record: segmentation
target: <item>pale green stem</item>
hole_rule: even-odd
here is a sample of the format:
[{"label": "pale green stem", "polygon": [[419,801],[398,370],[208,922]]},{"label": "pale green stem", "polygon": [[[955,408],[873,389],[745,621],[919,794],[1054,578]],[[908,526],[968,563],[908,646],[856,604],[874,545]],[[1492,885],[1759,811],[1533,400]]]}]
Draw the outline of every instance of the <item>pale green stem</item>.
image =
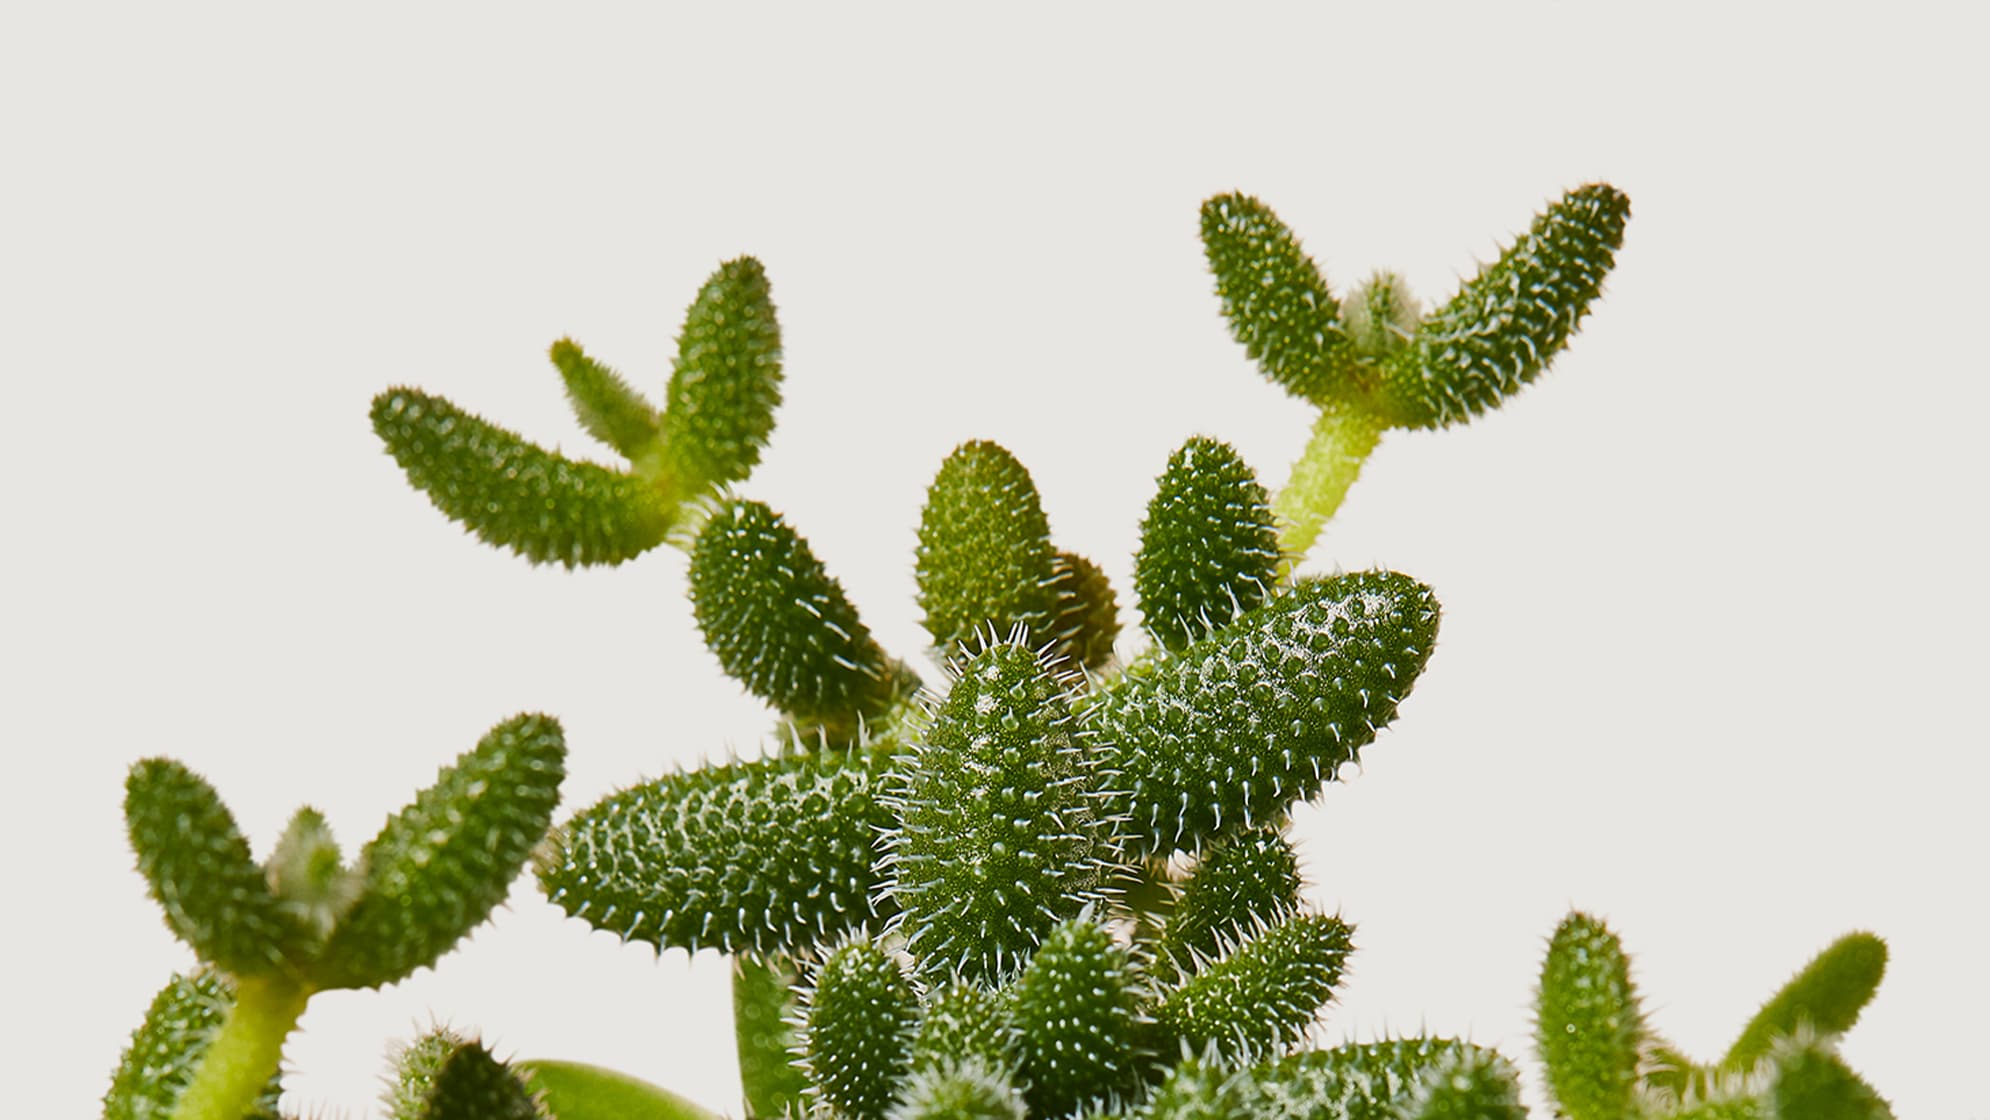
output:
[{"label": "pale green stem", "polygon": [[172,1113],[172,1120],[243,1120],[280,1065],[284,1042],[301,1017],[311,993],[310,988],[286,976],[245,978],[237,981],[235,1001],[215,1038],[203,1053],[198,1071]]},{"label": "pale green stem", "polygon": [[1294,465],[1288,483],[1272,502],[1281,553],[1280,577],[1287,580],[1316,541],[1322,528],[1337,510],[1368,456],[1374,451],[1384,426],[1382,420],[1350,406],[1330,403],[1319,414],[1304,452]]}]

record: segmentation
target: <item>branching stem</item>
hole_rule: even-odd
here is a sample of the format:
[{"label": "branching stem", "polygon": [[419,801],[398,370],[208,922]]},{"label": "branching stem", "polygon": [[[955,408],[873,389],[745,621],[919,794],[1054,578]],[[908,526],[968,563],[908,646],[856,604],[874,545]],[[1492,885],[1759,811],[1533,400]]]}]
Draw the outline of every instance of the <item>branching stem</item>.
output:
[{"label": "branching stem", "polygon": [[1302,456],[1294,464],[1288,483],[1272,502],[1282,559],[1279,576],[1288,581],[1316,540],[1323,526],[1334,515],[1368,457],[1376,447],[1385,423],[1378,418],[1346,405],[1330,404],[1322,408]]},{"label": "branching stem", "polygon": [[242,1120],[277,1071],[286,1039],[302,1015],[312,990],[288,976],[242,978],[236,982],[236,1001],[201,1060],[200,1068],[175,1109],[171,1120]]}]

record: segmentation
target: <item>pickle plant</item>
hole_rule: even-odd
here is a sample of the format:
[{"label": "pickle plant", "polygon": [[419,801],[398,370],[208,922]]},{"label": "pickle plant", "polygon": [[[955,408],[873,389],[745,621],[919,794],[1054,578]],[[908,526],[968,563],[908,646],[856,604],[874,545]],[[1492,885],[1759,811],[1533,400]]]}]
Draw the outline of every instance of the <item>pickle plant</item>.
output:
[{"label": "pickle plant", "polygon": [[[1304,573],[1305,556],[1386,430],[1454,426],[1502,403],[1547,368],[1600,295],[1630,213],[1624,194],[1600,183],[1568,191],[1448,301],[1426,314],[1398,275],[1380,272],[1338,298],[1292,232],[1257,198],[1229,193],[1204,203],[1200,228],[1224,317],[1266,375],[1316,412],[1311,440],[1276,495],[1228,443],[1197,434],[1167,460],[1142,523],[1132,578],[1143,636],[1121,641],[1119,596],[1097,564],[1056,545],[1030,471],[997,443],[964,442],[937,468],[920,517],[914,570],[940,687],[883,648],[790,519],[741,491],[772,431],[783,374],[779,328],[764,269],[750,257],[723,263],[690,304],[661,404],[566,339],[550,352],[580,423],[627,462],[619,469],[560,456],[421,389],[390,388],[372,402],[373,427],[414,486],[473,534],[539,564],[614,565],[667,543],[686,552],[692,616],[723,669],[781,714],[767,752],[627,787],[547,830],[561,768],[558,726],[532,715],[502,725],[346,866],[317,815],[305,810],[260,866],[205,783],[163,759],[134,768],[128,803],[134,848],[170,923],[206,964],[160,994],[106,1097],[107,1116],[220,1120],[273,1113],[280,1043],[312,990],[387,984],[430,962],[486,913],[530,854],[543,893],[572,917],[631,941],[731,956],[744,1113],[891,1120],[1022,1116],[1504,1118],[1523,1116],[1516,1066],[1496,1051],[1456,1039],[1409,1036],[1319,1050],[1306,1044],[1355,946],[1351,925],[1307,903],[1285,816],[1341,773],[1395,716],[1433,651],[1441,612],[1431,588],[1397,572]],[[1877,986],[1886,951],[1870,934],[1841,939],[1773,997],[1719,1062],[1696,1064],[1647,1029],[1618,939],[1596,919],[1574,913],[1551,939],[1540,981],[1537,1051],[1556,1113],[1575,1119],[1890,1116],[1885,1104],[1832,1049]],[[679,1096],[609,1071],[565,1063],[500,1061],[475,1040],[443,1028],[401,1048],[385,1106],[396,1120],[672,1118],[708,1115]]]}]

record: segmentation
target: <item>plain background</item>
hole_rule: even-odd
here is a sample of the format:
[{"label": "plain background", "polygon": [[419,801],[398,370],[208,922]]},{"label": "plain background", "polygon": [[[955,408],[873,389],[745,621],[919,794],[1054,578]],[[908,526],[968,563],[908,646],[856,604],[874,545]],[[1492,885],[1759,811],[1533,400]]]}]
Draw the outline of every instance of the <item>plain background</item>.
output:
[{"label": "plain background", "polygon": [[[1433,584],[1447,609],[1437,656],[1358,777],[1297,814],[1315,898],[1358,924],[1360,950],[1324,1040],[1427,1028],[1499,1045],[1532,1069],[1528,1004],[1544,939],[1572,905],[1607,918],[1633,953],[1653,1024],[1694,1054],[1715,1057],[1761,999],[1832,937],[1862,927],[1889,939],[1894,965],[1844,1052],[1909,1117],[1980,1116],[1987,1020],[1984,454],[1984,27],[1959,6],[1649,5],[1470,6],[825,6],[675,13],[487,6],[41,6],[0,15],[0,457],[4,457],[5,989],[9,1114],[86,1117],[153,990],[191,959],[163,927],[122,841],[121,777],[135,758],[170,752],[212,779],[262,851],[297,803],[319,805],[350,848],[490,725],[522,709],[557,713],[572,747],[568,809],[680,764],[760,748],[768,714],[717,672],[683,601],[683,556],[662,549],[616,570],[537,569],[467,538],[408,487],[367,427],[367,401],[390,384],[417,384],[568,453],[605,458],[568,417],[545,347],[563,335],[659,392],[684,306],[719,260],[751,252],[767,264],[786,336],[787,397],[762,468],[743,489],[789,515],[894,652],[921,655],[909,558],[924,484],[955,443],[992,437],[1033,468],[1060,544],[1097,558],[1129,600],[1130,555],[1155,472],[1191,433],[1227,438],[1275,486],[1305,438],[1308,412],[1262,380],[1225,332],[1195,234],[1198,202],[1232,188],[1258,194],[1298,231],[1338,288],[1390,266],[1434,304],[1565,188],[1604,178],[1630,194],[1635,212],[1608,293],[1556,368],[1504,409],[1455,431],[1387,436],[1309,567],[1395,567]],[[634,947],[565,919],[522,882],[508,907],[443,964],[385,992],[320,996],[290,1050],[292,1103],[324,1116],[373,1116],[384,1047],[439,1019],[482,1032],[503,1053],[598,1060],[736,1109],[722,964]]]}]

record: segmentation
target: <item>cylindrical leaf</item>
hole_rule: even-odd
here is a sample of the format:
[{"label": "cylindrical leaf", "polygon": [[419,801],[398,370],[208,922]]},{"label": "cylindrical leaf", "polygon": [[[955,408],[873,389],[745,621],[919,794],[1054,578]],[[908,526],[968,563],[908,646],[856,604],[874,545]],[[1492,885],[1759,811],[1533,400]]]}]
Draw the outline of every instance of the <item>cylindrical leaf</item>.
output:
[{"label": "cylindrical leaf", "polygon": [[[219,1032],[233,1002],[232,987],[222,975],[206,970],[190,975],[176,975],[154,998],[140,1027],[133,1033],[103,1101],[103,1120],[167,1120],[193,1080],[199,1064]],[[272,1076],[255,1102],[255,1116],[275,1116],[281,1087]]]},{"label": "cylindrical leaf", "polygon": [[709,277],[686,314],[662,421],[666,452],[682,493],[687,496],[746,478],[754,467],[774,425],[774,412],[781,400],[782,358],[781,337],[765,271],[757,259],[745,256],[724,263]]},{"label": "cylindrical leaf", "polygon": [[908,977],[894,958],[866,940],[846,943],[829,954],[807,999],[804,1053],[811,1080],[822,1099],[851,1120],[882,1120],[908,1067],[911,1040],[918,1013],[917,1000]]},{"label": "cylindrical leaf", "polygon": [[1085,915],[1060,924],[1051,932],[1007,993],[1021,1059],[1025,1095],[1034,1115],[1060,1115],[1081,1104],[1122,1093],[1140,1081],[1141,1022],[1136,983],[1125,951],[1099,923]]},{"label": "cylindrical leaf", "polygon": [[566,566],[621,563],[662,543],[675,515],[675,502],[646,481],[598,465],[566,459],[463,410],[443,398],[408,388],[395,388],[377,395],[372,406],[373,427],[415,487],[425,492],[438,509],[492,545],[508,548],[535,563],[557,562]]},{"label": "cylindrical leaf", "polygon": [[1521,1103],[1518,1071],[1509,1061],[1494,1052],[1474,1049],[1464,1051],[1426,1075],[1405,1115],[1410,1120],[1527,1120],[1527,1114]]},{"label": "cylindrical leaf", "polygon": [[1768,1107],[1765,1111],[1769,1120],[1894,1120],[1892,1108],[1877,1091],[1849,1067],[1826,1041],[1814,1037],[1791,1040],[1776,1053],[1772,1084],[1766,1095]]},{"label": "cylindrical leaf", "polygon": [[916,574],[926,628],[943,652],[992,629],[999,635],[1021,626],[1032,645],[1048,639],[1055,612],[1053,550],[1037,490],[1026,469],[1006,450],[990,441],[974,441],[959,446],[944,462],[929,489],[919,531]]},{"label": "cylindrical leaf", "polygon": [[1155,1016],[1169,1035],[1197,1051],[1213,1046],[1227,1057],[1240,1060],[1264,1057],[1299,1040],[1331,996],[1351,947],[1351,928],[1335,916],[1298,913],[1237,943],[1219,959],[1208,964],[1161,998]]},{"label": "cylindrical leaf", "polygon": [[1183,884],[1163,930],[1159,956],[1185,970],[1193,970],[1195,961],[1218,955],[1223,945],[1236,943],[1248,932],[1271,924],[1297,908],[1301,882],[1295,853],[1278,828],[1263,828],[1220,839],[1204,850],[1191,877]]},{"label": "cylindrical leaf", "polygon": [[892,817],[877,801],[878,781],[893,748],[887,743],[853,752],[810,753],[699,769],[662,778],[619,792],[584,810],[557,831],[537,867],[541,885],[554,903],[597,927],[657,946],[783,954],[818,945],[883,918],[872,902],[881,885],[877,839]]},{"label": "cylindrical leaf", "polygon": [[902,909],[910,950],[933,970],[953,970],[970,981],[993,981],[1014,972],[1056,922],[1075,914],[1100,891],[1113,849],[1114,824],[1099,813],[1104,774],[1097,769],[1098,755],[1072,725],[1063,684],[1050,675],[1034,653],[1017,645],[997,642],[966,662],[906,768],[902,792],[894,795],[902,825],[892,837],[893,897]]},{"label": "cylindrical leaf", "polygon": [[1186,1058],[1173,1067],[1136,1115],[1142,1120],[1237,1120],[1241,1118],[1284,1114],[1262,1112],[1253,1108],[1256,1103],[1254,1087],[1246,1074],[1228,1069],[1219,1061],[1209,1058]]},{"label": "cylindrical leaf", "polygon": [[1311,795],[1390,721],[1432,652],[1439,607],[1429,588],[1395,572],[1369,572],[1301,583],[1219,632],[1119,681],[1081,719],[1107,746],[1136,848],[1142,854],[1200,847],[1225,831],[1254,827]]},{"label": "cylindrical leaf", "polygon": [[322,988],[374,987],[396,981],[433,962],[490,915],[549,826],[564,773],[564,739],[557,721],[543,715],[525,714],[497,725],[384,826],[358,857],[366,876],[360,897],[333,932],[312,974]]},{"label": "cylindrical leaf", "polygon": [[1884,941],[1869,933],[1858,932],[1846,935],[1825,949],[1761,1008],[1723,1058],[1720,1068],[1741,1073],[1753,1068],[1778,1039],[1794,1035],[1804,1027],[1829,1036],[1848,1031],[1875,992],[1884,974],[1888,955]]},{"label": "cylindrical leaf", "polygon": [[1146,629],[1164,649],[1179,649],[1259,605],[1273,586],[1280,552],[1267,494],[1249,467],[1227,443],[1196,436],[1171,456],[1142,524],[1139,554],[1135,557],[1134,580]]},{"label": "cylindrical leaf", "polygon": [[913,1041],[911,1063],[915,1070],[940,1066],[948,1063],[972,1059],[989,1069],[1012,1068],[1017,1063],[1016,1041],[1008,1010],[1002,1000],[991,990],[958,980],[948,980],[929,990],[922,1003],[920,1021]]},{"label": "cylindrical leaf", "polygon": [[1002,1067],[990,1067],[974,1060],[948,1062],[912,1072],[889,1112],[889,1120],[1024,1120],[1027,1113],[1023,1097],[1012,1083],[1008,1071]]},{"label": "cylindrical leaf", "polygon": [[762,959],[750,954],[733,955],[732,985],[736,1049],[747,1117],[780,1118],[798,1110],[808,1085],[805,1075],[791,1060],[796,1043],[790,1021],[794,1015],[794,985],[798,978],[793,964],[786,958]]},{"label": "cylindrical leaf", "polygon": [[232,816],[210,784],[175,760],[154,757],[135,764],[127,776],[124,806],[130,840],[140,869],[166,916],[168,926],[205,961],[238,976],[270,974],[282,964],[282,949],[294,932]]},{"label": "cylindrical leaf", "polygon": [[1569,191],[1535,220],[1527,233],[1470,281],[1447,304],[1424,319],[1412,342],[1380,365],[1381,378],[1370,401],[1378,412],[1394,426],[1432,428],[1460,422],[1491,408],[1536,377],[1568,341],[1600,292],[1621,242],[1630,209],[1626,195],[1600,182]]},{"label": "cylindrical leaf", "polygon": [[916,678],[884,654],[847,599],[840,584],[830,576],[802,538],[765,504],[737,499],[723,504],[702,529],[690,556],[689,583],[695,614],[707,643],[728,673],[803,725],[820,725],[842,738],[855,734],[860,720],[876,720],[916,686]]},{"label": "cylindrical leaf", "polygon": [[1560,925],[1550,942],[1537,995],[1537,1044],[1549,1090],[1568,1120],[1620,1120],[1629,1113],[1646,1033],[1636,991],[1629,976],[1629,962],[1615,934],[1594,917],[1572,912]]},{"label": "cylindrical leaf", "polygon": [[553,344],[549,355],[562,377],[570,403],[579,422],[591,434],[633,461],[651,455],[661,435],[661,419],[656,409],[619,374],[589,357],[570,339],[562,339]]},{"label": "cylindrical leaf", "polygon": [[1407,1038],[1303,1052],[1256,1066],[1250,1071],[1257,1110],[1245,1114],[1282,1117],[1375,1118],[1397,1118],[1425,1078],[1477,1047],[1453,1039]]},{"label": "cylindrical leaf", "polygon": [[1338,321],[1338,305],[1317,265],[1305,254],[1293,232],[1257,198],[1232,193],[1208,199],[1201,208],[1201,230],[1206,256],[1216,279],[1217,291],[1233,334],[1272,381],[1301,399],[1321,403],[1349,392],[1353,357]]}]

